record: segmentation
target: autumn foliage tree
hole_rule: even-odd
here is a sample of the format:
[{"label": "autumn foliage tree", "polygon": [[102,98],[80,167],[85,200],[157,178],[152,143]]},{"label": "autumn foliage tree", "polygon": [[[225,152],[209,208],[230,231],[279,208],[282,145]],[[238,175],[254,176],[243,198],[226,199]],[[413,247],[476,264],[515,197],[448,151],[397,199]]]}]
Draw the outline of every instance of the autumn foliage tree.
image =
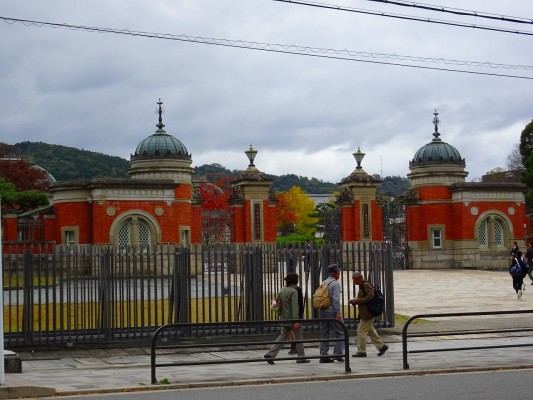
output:
[{"label": "autumn foliage tree", "polygon": [[17,191],[36,190],[42,192],[47,192],[49,185],[48,175],[41,169],[31,164],[25,159],[10,157],[9,156],[14,151],[14,146],[1,143],[0,146],[0,177],[6,181],[14,185]]},{"label": "autumn foliage tree", "polygon": [[0,142],[0,194],[2,202],[2,210],[15,210],[22,213],[33,209],[42,206],[49,204],[48,198],[44,192],[48,191],[49,183],[47,174],[42,170],[32,165],[26,160],[9,156],[13,151],[14,147]]},{"label": "autumn foliage tree", "polygon": [[229,240],[231,215],[231,210],[229,206],[228,201],[232,191],[230,184],[231,180],[225,178],[213,183],[203,182],[199,184],[198,189],[199,195],[202,201],[202,234],[204,242],[210,242],[225,241]]},{"label": "autumn foliage tree", "polygon": [[287,235],[295,232],[295,224],[298,218],[293,209],[286,194],[288,192],[277,192],[275,196],[277,201],[276,204],[276,229],[281,232],[282,236],[286,236]]},{"label": "autumn foliage tree", "polygon": [[276,195],[277,202],[276,209],[276,228],[281,231],[283,235],[295,233],[305,235],[311,235],[314,233],[318,219],[313,213],[315,205],[314,201],[298,186],[294,186],[286,192],[278,192]]}]

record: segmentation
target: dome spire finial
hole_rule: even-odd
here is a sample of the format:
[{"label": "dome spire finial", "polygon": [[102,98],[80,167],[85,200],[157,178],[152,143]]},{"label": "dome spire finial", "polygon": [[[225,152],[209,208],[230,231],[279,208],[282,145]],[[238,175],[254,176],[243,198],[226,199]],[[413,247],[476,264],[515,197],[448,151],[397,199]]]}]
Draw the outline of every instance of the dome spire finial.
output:
[{"label": "dome spire finial", "polygon": [[440,124],[440,120],[438,117],[438,113],[436,109],[435,109],[433,122],[434,124],[435,130],[433,134],[436,140],[437,139],[439,138],[440,134],[438,131],[438,125]]},{"label": "dome spire finial", "polygon": [[159,106],[157,111],[156,109],[156,113],[158,113],[159,117],[158,124],[156,124],[156,126],[158,129],[162,129],[166,126],[162,123],[162,115],[164,111],[163,111],[162,107],[161,107],[163,103],[159,97],[159,101],[157,103]]}]

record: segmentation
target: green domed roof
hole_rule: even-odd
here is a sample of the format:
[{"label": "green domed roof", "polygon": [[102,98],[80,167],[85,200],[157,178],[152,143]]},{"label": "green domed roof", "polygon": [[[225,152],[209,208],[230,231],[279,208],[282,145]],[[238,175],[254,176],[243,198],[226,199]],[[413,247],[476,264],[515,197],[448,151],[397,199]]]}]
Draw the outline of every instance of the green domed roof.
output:
[{"label": "green domed roof", "polygon": [[131,160],[160,158],[164,159],[166,158],[191,159],[191,157],[184,144],[173,136],[169,134],[163,129],[165,125],[162,122],[162,111],[161,106],[163,102],[159,101],[159,123],[156,125],[158,129],[154,133],[143,140],[139,143],[134,153],[131,157]]},{"label": "green domed roof", "polygon": [[146,138],[140,142],[135,151],[135,155],[170,155],[174,156],[179,155],[188,155],[188,151],[182,142],[171,135],[166,133],[166,131],[162,129],[158,129],[155,133]]},{"label": "green domed roof", "polygon": [[435,125],[435,130],[433,134],[434,137],[432,141],[421,147],[415,154],[413,159],[410,163],[410,167],[421,164],[445,163],[450,164],[465,165],[465,161],[461,156],[458,150],[453,146],[444,142],[439,138],[440,134],[438,131],[438,125],[439,123],[438,114],[435,110],[435,116],[433,121]]}]

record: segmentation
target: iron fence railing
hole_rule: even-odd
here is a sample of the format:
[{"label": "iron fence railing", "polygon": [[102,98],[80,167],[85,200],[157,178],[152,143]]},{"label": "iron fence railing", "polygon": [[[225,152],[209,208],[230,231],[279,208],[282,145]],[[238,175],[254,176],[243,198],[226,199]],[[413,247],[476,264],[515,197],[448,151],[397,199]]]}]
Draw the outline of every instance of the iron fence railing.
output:
[{"label": "iron fence railing", "polygon": [[[246,341],[246,337],[251,333],[255,336],[260,335],[267,331],[279,331],[279,321],[254,321],[227,323],[188,324],[170,324],[159,327],[155,332],[151,340],[151,384],[157,384],[156,367],[172,367],[214,364],[226,364],[250,362],[265,362],[265,357],[231,358],[223,358],[195,360],[189,359],[181,361],[177,361],[172,357],[180,352],[200,349],[203,353],[208,349],[237,348],[255,347],[276,344],[307,343],[317,343],[324,342],[333,343],[342,341],[344,345],[343,353],[334,355],[336,358],[340,357],[345,365],[345,373],[350,373],[349,334],[347,328],[342,322],[335,319],[319,319],[311,322],[317,323],[324,322],[340,326],[344,333],[342,338],[304,338],[300,340],[279,340],[275,337],[268,339],[262,336],[260,340]],[[203,340],[185,343],[181,340],[185,332],[189,335],[193,330],[198,338],[211,337],[209,341]],[[293,323],[297,322],[301,324],[301,329],[305,329],[311,320],[283,320],[284,323]],[[330,358],[332,355],[319,355],[315,356],[305,356],[305,359],[317,359]],[[223,341],[220,337],[222,332],[233,337],[233,341]],[[297,357],[282,357],[276,357],[276,361],[293,360]],[[158,362],[157,358],[165,359]]]},{"label": "iron fence railing", "polygon": [[[490,311],[468,312],[444,313],[422,314],[411,316],[405,323],[402,329],[402,345],[403,369],[409,369],[408,354],[412,354],[432,352],[440,352],[457,351],[504,348],[521,347],[533,347],[533,342],[529,341],[526,343],[502,343],[487,345],[481,345],[478,340],[475,345],[463,346],[456,346],[440,348],[429,348],[410,350],[408,348],[408,338],[445,337],[454,338],[466,335],[473,336],[471,335],[504,334],[509,334],[518,333],[523,337],[528,332],[533,332],[533,329],[528,327],[514,328],[495,328],[489,327],[482,329],[469,329],[442,331],[408,333],[408,329],[412,322],[416,320],[430,318],[442,318],[446,319],[451,317],[460,318],[467,317],[467,318],[483,316],[497,316],[527,314],[533,314],[533,310],[510,310],[508,311]],[[531,339],[531,334],[528,334],[527,338]]]},{"label": "iron fence railing", "polygon": [[[180,323],[191,324],[270,320],[276,320],[278,316],[269,309],[270,302],[282,287],[287,270],[286,246],[277,244],[218,244],[181,246],[173,244],[162,244],[149,248],[119,248],[107,245],[3,245],[4,338],[7,346],[112,342],[123,340],[149,340],[157,328],[163,325]],[[348,299],[355,297],[355,288],[350,277],[353,271],[360,271],[375,284],[380,286],[386,297],[386,309],[379,323],[385,326],[394,326],[394,302],[391,245],[384,243],[361,243],[324,244],[307,251],[302,247],[295,246],[296,260],[295,271],[299,274],[304,296],[304,319],[318,319],[318,313],[311,306],[312,293],[324,278],[326,267],[332,263],[338,263],[343,269],[340,280],[343,287],[342,303],[344,320],[348,327],[355,327],[355,309],[348,305]]]}]

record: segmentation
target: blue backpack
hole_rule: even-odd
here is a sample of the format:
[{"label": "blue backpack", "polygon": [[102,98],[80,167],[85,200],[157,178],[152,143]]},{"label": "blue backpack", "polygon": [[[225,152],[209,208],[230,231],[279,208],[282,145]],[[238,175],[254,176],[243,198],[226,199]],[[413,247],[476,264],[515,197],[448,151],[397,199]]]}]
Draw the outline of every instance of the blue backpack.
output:
[{"label": "blue backpack", "polygon": [[516,277],[521,277],[528,273],[529,267],[523,261],[521,262],[517,259],[515,259],[515,260],[509,269],[509,272],[511,276]]}]

